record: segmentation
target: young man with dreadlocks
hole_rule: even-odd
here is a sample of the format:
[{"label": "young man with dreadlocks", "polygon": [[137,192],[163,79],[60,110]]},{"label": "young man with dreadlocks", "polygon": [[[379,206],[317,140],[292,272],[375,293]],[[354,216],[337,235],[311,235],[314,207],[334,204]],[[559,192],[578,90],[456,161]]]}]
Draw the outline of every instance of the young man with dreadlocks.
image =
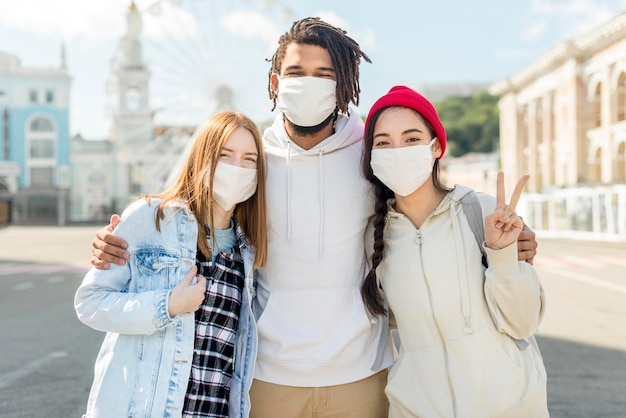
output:
[{"label": "young man with dreadlocks", "polygon": [[[387,379],[387,369],[393,362],[386,317],[369,315],[360,295],[360,287],[367,270],[364,241],[367,224],[374,211],[374,197],[360,170],[362,150],[363,121],[348,105],[359,103],[359,66],[361,59],[370,62],[369,58],[345,31],[315,18],[305,18],[294,23],[289,31],[280,37],[278,49],[271,59],[268,88],[270,98],[281,113],[264,135],[267,163],[268,257],[266,267],[258,271],[256,294],[252,305],[258,323],[259,343],[254,383],[250,392],[253,418],[300,417],[344,417],[375,418],[388,416],[388,403],[384,391]],[[122,265],[127,254],[120,248],[123,242],[110,233],[110,226],[99,231],[93,245],[92,265],[106,269],[109,261]],[[520,236],[519,259],[532,259],[535,254],[534,232],[526,229]]]},{"label": "young man with dreadlocks", "polygon": [[393,355],[383,317],[368,316],[360,295],[360,287],[367,267],[363,242],[366,225],[373,212],[373,198],[370,187],[359,172],[362,149],[363,124],[359,115],[349,109],[349,102],[359,105],[359,60],[370,61],[359,45],[342,30],[315,18],[306,18],[294,23],[290,30],[280,37],[278,49],[272,58],[268,85],[269,95],[280,112],[271,127],[264,132],[264,141],[268,164],[267,194],[268,206],[268,265],[258,271],[258,287],[253,309],[258,322],[259,344],[255,375],[251,391],[252,417],[387,417],[388,405],[384,390]]}]

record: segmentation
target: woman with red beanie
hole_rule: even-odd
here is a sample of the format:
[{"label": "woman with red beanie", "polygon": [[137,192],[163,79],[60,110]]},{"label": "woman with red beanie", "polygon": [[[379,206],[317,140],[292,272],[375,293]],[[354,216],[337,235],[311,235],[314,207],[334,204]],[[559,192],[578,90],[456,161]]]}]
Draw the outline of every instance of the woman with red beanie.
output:
[{"label": "woman with red beanie", "polygon": [[[520,178],[508,204],[505,200],[503,173],[498,173],[497,197],[476,193],[464,186],[445,187],[439,179],[439,161],[446,151],[446,132],[433,105],[422,94],[403,86],[396,86],[374,103],[368,115],[365,126],[363,173],[375,188],[376,208],[369,237],[373,242],[372,269],[362,285],[362,296],[372,315],[392,311],[396,319],[400,346],[397,360],[390,372],[386,392],[390,402],[390,417],[547,417],[546,372],[538,349],[532,342],[545,308],[543,290],[533,266],[517,258],[517,239],[524,225],[515,208],[528,176]],[[475,215],[470,215],[471,208],[487,216]]]}]

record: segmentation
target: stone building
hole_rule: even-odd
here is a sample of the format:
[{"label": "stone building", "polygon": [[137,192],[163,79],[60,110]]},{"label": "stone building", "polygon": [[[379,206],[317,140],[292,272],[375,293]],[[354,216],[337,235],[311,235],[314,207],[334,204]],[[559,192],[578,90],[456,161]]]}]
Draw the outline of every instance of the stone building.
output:
[{"label": "stone building", "polygon": [[68,203],[70,143],[69,134],[69,93],[71,80],[66,68],[64,49],[61,48],[61,64],[55,68],[38,68],[24,67],[17,56],[0,52],[0,224],[11,222],[29,223],[66,224]]},{"label": "stone building", "polygon": [[605,239],[626,239],[626,94],[626,11],[588,33],[557,44],[526,67],[511,76],[492,85],[488,92],[499,96],[501,165],[505,168],[507,176],[507,189],[511,190],[518,177],[524,173],[532,174],[527,189],[528,215],[527,219],[537,230],[560,234],[571,233]]}]

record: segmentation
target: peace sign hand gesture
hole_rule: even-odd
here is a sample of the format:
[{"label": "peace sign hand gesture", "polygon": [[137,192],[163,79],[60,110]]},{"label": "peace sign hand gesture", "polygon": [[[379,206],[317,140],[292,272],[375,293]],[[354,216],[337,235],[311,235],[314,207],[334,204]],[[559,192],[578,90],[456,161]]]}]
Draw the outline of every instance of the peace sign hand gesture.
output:
[{"label": "peace sign hand gesture", "polygon": [[516,214],[515,209],[523,189],[529,178],[528,174],[523,175],[519,180],[510,199],[510,203],[506,204],[505,199],[504,180],[504,176],[503,172],[499,172],[497,176],[497,183],[496,206],[495,211],[485,218],[485,246],[491,249],[496,250],[506,247],[517,240],[520,233],[524,226],[522,219]]}]

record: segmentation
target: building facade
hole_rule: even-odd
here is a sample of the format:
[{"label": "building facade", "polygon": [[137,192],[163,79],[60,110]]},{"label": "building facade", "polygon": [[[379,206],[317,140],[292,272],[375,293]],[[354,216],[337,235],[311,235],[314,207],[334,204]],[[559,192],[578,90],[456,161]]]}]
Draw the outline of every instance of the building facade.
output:
[{"label": "building facade", "polygon": [[12,54],[0,53],[0,135],[2,147],[0,147],[0,222],[39,223],[65,224],[67,219],[68,196],[70,173],[69,105],[70,79],[65,64],[64,52],[62,49],[60,67],[52,69],[29,68],[23,67],[18,57]]},{"label": "building facade", "polygon": [[119,47],[112,59],[113,81],[110,85],[113,92],[113,106],[110,132],[107,139],[87,140],[77,135],[72,139],[71,154],[72,171],[70,220],[74,222],[106,222],[112,213],[121,213],[126,206],[141,194],[154,193],[161,191],[177,160],[187,144],[193,131],[186,127],[155,127],[153,121],[153,111],[150,106],[150,72],[144,60],[141,41],[142,27],[141,14],[132,0],[126,12],[126,32],[120,40]]},{"label": "building facade", "polygon": [[626,11],[586,34],[556,45],[531,64],[510,77],[491,86],[488,92],[499,96],[501,165],[506,168],[508,190],[512,190],[517,178],[525,173],[531,174],[526,196],[528,213],[525,219],[536,229],[559,235],[580,235],[593,238],[626,240]]}]

